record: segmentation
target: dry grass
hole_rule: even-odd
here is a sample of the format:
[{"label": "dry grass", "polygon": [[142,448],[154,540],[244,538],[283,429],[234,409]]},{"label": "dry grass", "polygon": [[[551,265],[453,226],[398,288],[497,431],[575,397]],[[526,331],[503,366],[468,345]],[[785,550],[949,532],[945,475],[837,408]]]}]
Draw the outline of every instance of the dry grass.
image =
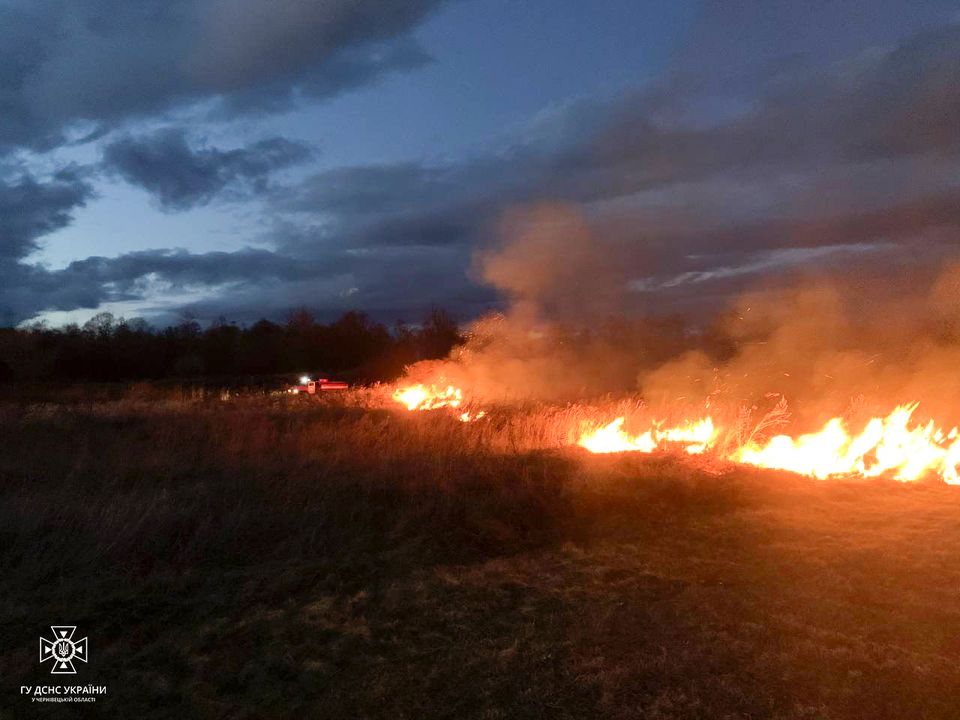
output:
[{"label": "dry grass", "polygon": [[[940,485],[812,481],[680,457],[597,457],[563,447],[573,426],[598,420],[597,411],[578,406],[500,411],[488,421],[462,424],[444,415],[395,413],[377,390],[318,401],[302,398],[158,399],[142,389],[126,400],[0,406],[0,559],[4,579],[0,602],[0,717],[28,717],[35,708],[17,697],[17,686],[51,680],[34,660],[36,638],[50,623],[75,622],[90,638],[92,659],[76,679],[110,686],[96,710],[104,717],[539,718],[960,718],[960,489]],[[76,709],[48,705],[44,717],[72,717]],[[624,414],[648,412],[624,400]]]}]

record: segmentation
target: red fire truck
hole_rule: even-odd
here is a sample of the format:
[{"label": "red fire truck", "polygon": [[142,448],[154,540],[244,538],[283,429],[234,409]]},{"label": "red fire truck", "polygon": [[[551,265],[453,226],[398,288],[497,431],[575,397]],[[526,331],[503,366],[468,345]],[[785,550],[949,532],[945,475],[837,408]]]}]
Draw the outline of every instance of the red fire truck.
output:
[{"label": "red fire truck", "polygon": [[298,384],[293,385],[288,388],[288,392],[294,394],[309,394],[314,395],[321,392],[348,389],[348,383],[337,381],[332,381],[326,378],[311,379],[309,376],[303,376],[299,378]]}]

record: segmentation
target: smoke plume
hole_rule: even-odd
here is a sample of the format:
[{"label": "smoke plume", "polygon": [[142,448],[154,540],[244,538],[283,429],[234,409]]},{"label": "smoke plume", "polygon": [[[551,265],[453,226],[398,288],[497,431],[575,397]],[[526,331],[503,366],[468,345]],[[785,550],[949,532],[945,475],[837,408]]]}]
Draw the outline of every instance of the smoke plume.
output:
[{"label": "smoke plume", "polygon": [[513,211],[502,224],[499,241],[476,257],[476,273],[507,299],[503,312],[482,318],[467,329],[467,340],[447,361],[423,363],[411,368],[410,378],[431,383],[439,378],[462,387],[469,398],[484,402],[501,401],[595,399],[603,394],[638,395],[654,408],[746,407],[759,410],[786,399],[795,422],[811,426],[842,412],[852,417],[889,410],[894,404],[920,402],[918,417],[954,418],[960,398],[960,264],[949,260],[908,268],[863,261],[840,272],[827,269],[768,278],[716,308],[712,315],[637,316],[624,245],[605,241],[591,224],[569,207],[553,205]]}]

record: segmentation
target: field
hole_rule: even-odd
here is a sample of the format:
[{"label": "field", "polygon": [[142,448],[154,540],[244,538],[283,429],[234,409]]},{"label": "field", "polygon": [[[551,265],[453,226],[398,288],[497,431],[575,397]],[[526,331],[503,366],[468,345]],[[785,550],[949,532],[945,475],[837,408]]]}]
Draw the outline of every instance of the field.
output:
[{"label": "field", "polygon": [[[818,481],[683,457],[626,455],[594,456],[562,444],[564,422],[577,408],[515,410],[465,425],[443,413],[405,413],[357,392],[334,399],[150,397],[148,393],[115,399],[0,404],[0,717],[221,718],[787,718],[954,719],[960,710],[960,488],[928,483]],[[37,637],[64,622],[90,638],[90,663],[79,667],[75,682],[106,685],[109,692],[92,706],[32,705],[18,689],[55,680],[37,662]]]}]

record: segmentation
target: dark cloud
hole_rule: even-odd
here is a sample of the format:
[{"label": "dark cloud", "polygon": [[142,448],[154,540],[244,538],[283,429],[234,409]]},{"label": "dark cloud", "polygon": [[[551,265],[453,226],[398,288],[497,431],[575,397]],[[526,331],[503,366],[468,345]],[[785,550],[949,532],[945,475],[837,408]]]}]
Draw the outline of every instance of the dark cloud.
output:
[{"label": "dark cloud", "polygon": [[473,317],[495,305],[498,298],[493,290],[464,282],[463,269],[470,259],[462,252],[454,249],[419,248],[411,247],[351,257],[332,253],[308,260],[313,276],[292,281],[247,283],[187,305],[189,311],[199,318],[215,318],[221,315],[247,322],[263,317],[283,318],[292,307],[306,306],[314,309],[318,317],[330,319],[348,310],[361,309],[381,321],[389,323],[399,320],[417,320],[439,302],[464,317]]},{"label": "dark cloud", "polygon": [[[828,63],[802,56],[749,69],[750,83],[731,85],[673,75],[625,99],[605,102],[578,101],[542,114],[509,143],[480,155],[442,163],[413,162],[336,168],[269,195],[278,230],[268,238],[274,250],[213,254],[155,252],[81,261],[58,273],[22,269],[24,285],[53,287],[52,297],[20,299],[16,317],[105,298],[144,297],[150,281],[215,289],[215,297],[194,308],[224,314],[307,305],[328,309],[358,307],[388,314],[437,302],[470,313],[494,297],[466,275],[474,260],[497,237],[500,219],[513,208],[549,201],[576,211],[532,214],[521,237],[533,239],[530,252],[499,251],[517,265],[493,274],[500,286],[513,292],[540,277],[557,286],[544,293],[548,304],[572,312],[587,303],[563,298],[593,298],[602,283],[626,284],[627,293],[611,292],[622,305],[634,301],[653,309],[716,305],[748,283],[804,268],[901,267],[910,261],[937,264],[951,253],[960,224],[957,165],[960,152],[960,26],[929,29],[888,45],[829,57]],[[262,184],[272,168],[284,165],[267,147],[228,151],[191,148],[181,134],[122,140],[107,151],[107,162],[174,209],[205,201],[219,193]],[[307,49],[293,41],[289,54],[269,55],[262,69],[232,63],[230,46],[216,49],[239,74],[202,77],[205,87],[234,88],[236,77],[278,77],[305,60]],[[272,86],[266,82],[230,94],[237,101],[266,102]],[[382,27],[385,38],[413,17],[400,13]],[[257,43],[238,32],[237,47]],[[557,229],[556,217],[576,217]],[[576,266],[616,270],[576,272]],[[349,10],[333,3],[333,17]]]},{"label": "dark cloud", "polygon": [[342,167],[314,175],[295,190],[295,194],[284,197],[279,204],[285,210],[329,213],[344,218],[362,216],[373,210],[380,214],[395,214],[416,206],[420,207],[449,202],[452,197],[469,191],[459,180],[459,168],[428,167],[415,163],[398,163],[390,165]]},{"label": "dark cloud", "polygon": [[[912,36],[894,45],[822,65],[806,61],[772,67],[751,104],[691,123],[683,109],[664,114],[660,87],[653,87],[620,103],[577,103],[540,117],[513,145],[496,153],[447,165],[404,164],[343,168],[318,174],[284,196],[277,208],[317,219],[317,226],[285,246],[298,254],[334,243],[377,251],[416,246],[453,247],[475,252],[496,237],[497,219],[512,207],[555,200],[580,208],[590,229],[573,234],[587,239],[571,253],[563,240],[570,234],[542,213],[531,215],[534,226],[519,235],[541,239],[534,251],[509,264],[519,278],[534,279],[558,263],[571,272],[555,271],[556,287],[537,296],[546,307],[566,307],[558,298],[606,297],[612,290],[606,273],[584,272],[592,252],[612,263],[633,293],[617,295],[622,308],[637,304],[651,310],[712,308],[760,278],[831,268],[899,267],[911,260],[935,265],[952,253],[960,223],[957,167],[960,151],[960,94],[960,28],[952,26]],[[436,297],[443,301],[450,289],[436,288]],[[695,94],[683,101],[695,106],[701,98]]]},{"label": "dark cloud", "polygon": [[52,271],[39,266],[22,263],[0,263],[0,281],[6,289],[0,296],[0,320],[14,324],[34,316],[38,311],[86,309],[96,308],[102,303],[141,299],[159,286],[166,292],[181,292],[197,287],[211,288],[264,286],[277,283],[290,283],[322,277],[330,266],[316,265],[266,250],[246,249],[234,252],[191,253],[185,250],[152,250],[124,254],[114,258],[92,257],[71,263],[63,269]]},{"label": "dark cloud", "polygon": [[[607,128],[593,139],[557,160],[558,188],[584,191],[572,184],[588,178],[593,196],[623,194],[676,183],[699,180],[725,173],[780,173],[816,168],[839,160],[858,161],[901,158],[921,153],[942,153],[960,150],[960,36],[960,24],[918,34],[884,50],[875,49],[829,64],[799,61],[786,68],[772,67],[759,85],[762,93],[722,112],[700,114],[697,125],[684,120],[690,113],[675,107],[670,118],[661,117],[662,87],[657,86],[634,97],[615,112]],[[696,96],[686,102],[697,106]]]},{"label": "dark cloud", "polygon": [[[922,179],[938,159],[960,153],[960,26],[954,25],[908,38],[899,44],[825,65],[808,62],[770,69],[761,94],[736,112],[700,116],[697,125],[686,121],[687,112],[675,108],[668,118],[661,113],[664,87],[657,85],[617,103],[577,103],[537,119],[513,145],[497,153],[448,165],[402,164],[340,168],[316,175],[283,195],[279,210],[313,213],[332,221],[335,236],[368,244],[410,244],[419,236],[461,241],[471,234],[444,230],[477,224],[478,218],[513,204],[549,200],[597,204],[630,197],[639,198],[632,215],[646,221],[651,207],[669,205],[674,198],[685,195],[689,206],[703,200],[690,190],[714,181],[731,191],[740,186],[762,198],[779,182],[782,195],[761,213],[782,216],[786,208],[796,208],[803,194],[814,195],[818,186],[830,184],[828,202],[840,192],[850,201],[844,210],[861,213],[860,203],[874,190],[884,192],[888,202],[902,199],[918,181],[935,194],[944,188]],[[834,176],[842,172],[861,189],[842,188]],[[941,183],[949,173],[933,166]],[[900,168],[908,162],[915,181]],[[857,178],[851,174],[870,163]],[[756,202],[749,212],[757,220]],[[696,96],[682,102],[697,105]]]},{"label": "dark cloud", "polygon": [[219,106],[212,114],[214,118],[223,118],[251,112],[276,112],[290,109],[296,97],[319,99],[331,97],[351,89],[369,84],[388,74],[414,70],[429,64],[433,59],[414,41],[406,37],[384,45],[367,45],[345,49],[325,61],[324,72],[307,75],[298,81],[295,93],[285,82],[274,82],[236,90],[222,96]]},{"label": "dark cloud", "polygon": [[52,272],[40,266],[17,262],[0,262],[0,325],[14,325],[34,317],[40,312],[48,310],[74,310],[79,308],[94,309],[109,298],[109,293],[103,286],[86,278],[64,277],[60,272]]},{"label": "dark cloud", "polygon": [[956,4],[951,0],[925,0],[921,3],[898,0],[874,0],[870,3],[818,0],[798,3],[793,0],[701,0],[696,20],[676,60],[677,70],[726,77],[748,73],[753,69],[795,58],[814,57],[823,62],[843,59],[866,47],[879,47],[895,44],[903,37],[943,24],[956,15]]},{"label": "dark cloud", "polygon": [[472,245],[495,217],[506,193],[503,181],[489,170],[497,168],[485,162],[433,167],[412,163],[341,168],[321,173],[309,178],[300,186],[281,193],[274,208],[297,218],[314,218],[319,222],[312,232],[280,238],[284,245],[300,252],[308,251],[311,245],[334,243],[343,247],[366,248],[461,245]]},{"label": "dark cloud", "polygon": [[[443,0],[335,0],[321,3],[308,0],[94,0],[80,4],[63,0],[40,0],[0,4],[0,163],[14,167],[11,152],[19,147],[45,151],[70,142],[96,140],[123,121],[151,116],[201,103],[211,115],[223,116],[285,109],[298,97],[321,99],[377,80],[385,74],[421,66],[431,60],[409,33]],[[73,212],[90,198],[93,190],[85,174],[72,169],[43,180],[21,170],[0,182],[0,322],[17,322],[43,311],[95,307],[105,301],[141,297],[148,282],[207,285],[300,281],[308,266],[277,253],[246,251],[221,255],[200,255],[168,251],[83,260],[55,272],[25,261],[42,237],[69,224]],[[164,209],[182,209],[211,201],[212,197],[264,190],[270,173],[305,158],[304,147],[276,137],[234,151],[191,146],[182,131],[167,131],[144,137],[123,137],[105,148],[105,167],[155,195]],[[351,258],[339,257],[336,264],[343,268]]]},{"label": "dark cloud", "polygon": [[27,173],[7,181],[0,181],[0,263],[19,260],[37,249],[37,239],[69,224],[74,210],[84,205],[92,195],[92,189],[83,171],[77,168],[65,168],[43,181]]},{"label": "dark cloud", "polygon": [[319,68],[320,72],[304,81],[306,91],[322,97],[351,84],[338,79],[343,75],[349,80],[365,82],[374,74],[370,69],[387,70],[395,63],[402,67],[426,60],[424,53],[408,40],[394,45],[376,46],[380,43],[402,37],[440,2],[436,0],[330,0],[320,3],[310,0],[285,0],[270,2],[259,0],[215,0],[200,7],[201,35],[203,39],[186,58],[187,71],[210,88],[222,93],[267,83],[277,78],[300,77],[305,68]]},{"label": "dark cloud", "polygon": [[224,112],[269,110],[288,105],[298,94],[321,99],[373,81],[384,74],[421,65],[429,60],[408,33],[443,0],[337,0],[328,3],[309,0],[102,0],[78,3],[67,0],[38,0],[0,6],[0,142],[2,146],[48,147],[62,142],[64,133],[79,124],[111,124],[126,118],[157,113],[201,100],[220,100]]},{"label": "dark cloud", "polygon": [[185,296],[196,289],[215,291],[210,299],[183,305],[202,318],[227,315],[234,319],[249,320],[264,316],[282,316],[291,306],[312,306],[325,316],[360,307],[386,321],[420,316],[442,296],[452,301],[456,307],[476,311],[496,299],[490,291],[465,285],[462,270],[469,260],[469,251],[462,249],[441,250],[412,247],[370,252],[341,249],[316,249],[305,255],[250,248],[233,252],[192,253],[186,250],[153,250],[128,253],[115,257],[90,257],[54,271],[24,263],[0,263],[0,287],[9,288],[0,294],[0,323],[15,324],[32,318],[40,311],[92,309],[109,302],[136,301],[148,298]]},{"label": "dark cloud", "polygon": [[297,280],[316,275],[316,269],[296,259],[265,250],[249,249],[232,252],[213,252],[197,254],[181,250],[155,250],[127,253],[113,258],[93,257],[71,263],[61,272],[61,276],[82,278],[89,282],[111,286],[115,291],[124,292],[135,288],[138,281],[148,276],[156,276],[173,285],[183,287],[193,285],[216,286],[232,282],[242,282],[260,279]]},{"label": "dark cloud", "polygon": [[896,243],[907,243],[918,238],[929,239],[924,233],[930,230],[939,230],[954,235],[960,231],[960,187],[949,190],[914,201],[867,211],[854,211],[826,218],[771,219],[764,222],[684,238],[675,237],[664,240],[665,244],[680,244],[688,251],[706,259],[726,257],[729,261],[753,248],[769,246],[771,238],[776,238],[778,247],[783,249],[814,248],[843,244],[851,245],[875,242]]},{"label": "dark cloud", "polygon": [[269,138],[240,149],[226,150],[203,147],[192,148],[183,129],[168,129],[146,136],[121,138],[107,145],[104,151],[104,163],[106,168],[117,173],[127,181],[151,193],[165,210],[183,210],[210,202],[217,195],[228,193],[237,199],[251,192],[266,191],[269,176],[272,172],[306,160],[311,155],[308,146],[280,138]]}]

